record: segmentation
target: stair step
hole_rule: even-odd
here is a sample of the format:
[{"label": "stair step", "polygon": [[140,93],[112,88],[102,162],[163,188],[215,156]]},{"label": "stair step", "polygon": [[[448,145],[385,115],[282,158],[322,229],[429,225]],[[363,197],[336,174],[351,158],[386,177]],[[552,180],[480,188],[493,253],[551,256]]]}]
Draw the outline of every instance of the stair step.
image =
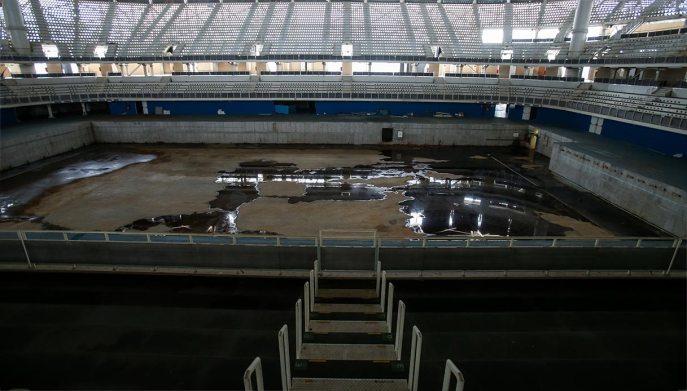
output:
[{"label": "stair step", "polygon": [[349,298],[368,299],[372,299],[377,298],[377,293],[375,289],[337,289],[339,288],[332,289],[320,288],[317,297],[324,298],[339,298],[344,299]]},{"label": "stair step", "polygon": [[407,369],[401,361],[381,362],[359,361],[334,361],[320,362],[304,360],[298,360],[294,362],[293,377],[309,378],[376,379],[406,379],[408,375]]},{"label": "stair step", "polygon": [[384,313],[339,313],[341,312],[334,313],[330,313],[326,312],[322,313],[318,312],[312,312],[310,318],[310,319],[315,320],[339,320],[360,321],[364,321],[383,320],[386,318]]},{"label": "stair step", "polygon": [[301,353],[301,359],[307,360],[340,361],[347,361],[351,360],[358,361],[396,361],[396,353],[392,344],[331,344],[303,343]]},{"label": "stair step", "polygon": [[382,308],[380,304],[363,304],[341,303],[315,303],[313,306],[313,312],[322,313],[358,313],[373,314],[382,313]]},{"label": "stair step", "polygon": [[376,280],[368,278],[322,278],[322,276],[319,280],[319,288],[330,289],[376,289]]},{"label": "stair step", "polygon": [[393,336],[389,333],[369,333],[371,334],[363,333],[305,333],[303,337],[303,342],[310,343],[348,344],[386,344],[393,343]]},{"label": "stair step", "polygon": [[343,302],[347,304],[375,304],[379,305],[381,299],[377,297],[371,298],[350,298],[328,297],[321,297],[317,296],[315,302],[318,303],[324,303],[335,304]]},{"label": "stair step", "polygon": [[388,332],[386,322],[382,321],[356,321],[334,320],[310,320],[310,332],[315,333],[350,333],[379,334]]},{"label": "stair step", "polygon": [[342,379],[320,378],[292,378],[292,386],[291,390],[298,391],[306,391],[310,390],[319,391],[401,391],[407,391],[407,381],[404,379]]}]

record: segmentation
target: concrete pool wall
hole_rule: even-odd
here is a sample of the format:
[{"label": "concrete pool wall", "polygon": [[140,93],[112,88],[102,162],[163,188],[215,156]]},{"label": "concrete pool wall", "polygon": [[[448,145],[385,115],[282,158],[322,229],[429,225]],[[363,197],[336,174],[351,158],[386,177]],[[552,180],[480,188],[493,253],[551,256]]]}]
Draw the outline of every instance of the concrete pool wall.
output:
[{"label": "concrete pool wall", "polygon": [[[94,143],[208,143],[231,144],[320,144],[337,145],[432,145],[506,146],[512,144],[514,138],[523,138],[527,128],[527,124],[507,121],[481,121],[442,119],[415,119],[393,118],[388,121],[376,119],[338,120],[334,119],[320,120],[282,120],[264,117],[260,118],[220,120],[138,120],[134,119],[118,120],[92,120],[46,123],[34,127],[30,126],[17,128],[2,134],[0,171],[33,162]],[[382,132],[383,128],[392,129],[393,141],[382,142]]]}]

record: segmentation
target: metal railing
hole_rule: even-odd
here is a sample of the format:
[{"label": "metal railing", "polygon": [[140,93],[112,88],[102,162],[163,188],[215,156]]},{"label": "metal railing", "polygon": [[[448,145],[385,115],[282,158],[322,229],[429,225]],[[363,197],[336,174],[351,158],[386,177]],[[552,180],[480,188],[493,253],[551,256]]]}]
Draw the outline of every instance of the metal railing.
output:
[{"label": "metal railing", "polygon": [[473,236],[400,237],[374,238],[321,238],[313,236],[294,237],[271,235],[219,234],[195,234],[127,232],[77,231],[0,231],[0,241],[44,241],[77,242],[135,243],[191,245],[264,246],[289,247],[348,247],[371,248],[525,248],[529,247],[540,248],[546,247],[559,248],[575,247],[580,248],[678,248],[683,239],[670,237],[573,237],[533,236],[529,237]]},{"label": "metal railing", "polygon": [[417,326],[413,326],[412,331],[412,336],[411,351],[409,367],[408,389],[411,391],[417,391],[418,387],[419,372],[420,366],[421,353],[422,343],[422,334]]},{"label": "metal railing", "polygon": [[[259,82],[253,84],[220,76],[214,81],[165,81],[165,76],[129,77],[126,83],[114,82],[105,77],[89,78],[88,82],[84,81],[63,80],[47,82],[37,79],[8,79],[0,84],[0,106],[11,107],[39,104],[93,102],[116,100],[149,100],[153,99],[196,100],[265,100],[275,99],[358,100],[447,102],[499,102],[585,112],[632,122],[644,123],[672,129],[687,129],[687,117],[677,109],[665,110],[650,103],[663,98],[648,94],[578,89],[580,82],[556,82],[531,80],[507,79],[508,85],[497,89],[496,79],[479,81],[479,77],[457,83],[406,83],[403,77],[391,79],[386,82],[355,81],[347,88],[340,82],[323,82],[299,80],[297,76],[291,78],[285,75],[282,81]],[[576,91],[581,93],[575,96],[570,91]],[[672,97],[682,102],[686,99]]]},{"label": "metal railing", "polygon": [[400,299],[398,303],[397,320],[397,324],[395,338],[394,347],[395,353],[396,351],[397,360],[401,360],[402,348],[403,337],[405,317],[405,310],[406,312],[405,303]]},{"label": "metal railing", "polygon": [[286,391],[290,390],[292,385],[291,368],[289,352],[289,346],[288,327],[285,323],[278,333],[279,352],[280,358],[281,375],[282,389]]},{"label": "metal railing", "polygon": [[[385,238],[375,237],[361,238],[351,237],[341,238],[293,237],[262,235],[222,234],[190,234],[168,233],[63,231],[0,231],[0,245],[10,249],[13,245],[7,245],[8,242],[17,242],[15,249],[8,257],[0,257],[0,264],[15,265],[20,262],[33,269],[38,264],[50,264],[50,261],[44,262],[45,254],[34,250],[34,244],[50,242],[52,247],[60,247],[59,243],[100,243],[106,248],[120,244],[137,244],[154,248],[161,246],[236,246],[257,247],[296,247],[314,249],[320,255],[328,248],[367,248],[375,251],[375,259],[381,250],[394,249],[493,249],[539,249],[554,248],[579,250],[590,249],[653,249],[665,254],[665,266],[651,268],[669,274],[673,268],[680,264],[678,254],[687,247],[687,243],[683,238],[663,237],[478,237],[467,236],[402,238]],[[386,278],[380,263],[374,262],[369,270],[375,274],[378,295],[381,299],[380,304],[384,309],[386,302]],[[318,278],[323,268],[321,258],[315,263],[310,282],[312,293],[308,295],[311,303],[318,289]],[[142,264],[140,266],[165,266],[165,262]],[[75,268],[85,262],[76,260],[73,264]],[[101,265],[110,264],[101,262],[87,263]],[[193,265],[182,264],[177,266],[185,267]]]},{"label": "metal railing", "polygon": [[[256,357],[249,366],[244,373],[243,379],[244,383],[244,391],[264,391],[263,375],[261,361],[260,357]],[[257,388],[254,388],[252,380],[253,374],[255,374],[256,384]]]},{"label": "metal railing", "polygon": [[445,369],[442,388],[442,391],[450,391],[449,387],[452,377],[455,377],[456,381],[456,385],[454,391],[464,391],[464,377],[462,373],[453,362],[449,359],[447,359]]},{"label": "metal railing", "polygon": [[295,314],[296,320],[295,324],[296,330],[296,359],[300,359],[301,357],[303,341],[303,319],[302,300],[299,298],[296,303],[295,308]]}]

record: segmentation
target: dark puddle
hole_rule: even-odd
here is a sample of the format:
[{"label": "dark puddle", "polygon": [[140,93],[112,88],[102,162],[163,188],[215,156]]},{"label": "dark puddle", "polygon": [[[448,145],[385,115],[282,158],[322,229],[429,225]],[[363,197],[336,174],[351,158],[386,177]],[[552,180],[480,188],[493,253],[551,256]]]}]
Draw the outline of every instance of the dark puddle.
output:
[{"label": "dark puddle", "polygon": [[236,212],[216,211],[211,212],[176,215],[171,215],[161,216],[149,219],[140,219],[117,229],[117,231],[126,231],[130,230],[145,231],[157,226],[164,225],[172,232],[201,233],[232,233],[236,232]]},{"label": "dark puddle", "polygon": [[214,200],[210,201],[209,206],[214,209],[220,209],[227,211],[236,210],[241,205],[253,201],[259,197],[258,191],[255,185],[250,186],[250,185],[237,184],[235,185],[229,185],[225,187],[225,189],[219,191],[217,196]]},{"label": "dark puddle", "polygon": [[569,229],[550,223],[539,216],[540,213],[556,213],[553,209],[543,204],[498,194],[471,189],[441,189],[411,188],[405,194],[414,198],[401,203],[403,211],[411,216],[407,225],[416,232],[437,235],[472,235],[527,236],[562,236]]}]

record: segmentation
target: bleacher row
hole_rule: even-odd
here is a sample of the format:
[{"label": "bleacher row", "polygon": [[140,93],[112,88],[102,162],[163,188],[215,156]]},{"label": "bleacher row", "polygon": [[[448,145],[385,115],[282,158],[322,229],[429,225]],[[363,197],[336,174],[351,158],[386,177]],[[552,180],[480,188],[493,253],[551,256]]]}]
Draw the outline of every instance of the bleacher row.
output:
[{"label": "bleacher row", "polygon": [[[328,56],[339,55],[343,41],[353,43],[353,54],[364,56],[408,56],[427,57],[431,52],[430,45],[440,46],[445,57],[472,57],[500,59],[502,44],[481,44],[481,28],[503,28],[506,4],[414,3],[384,2],[380,3],[308,1],[298,2],[178,2],[162,1],[151,4],[134,2],[83,0],[19,0],[31,42],[53,42],[63,57],[92,57],[96,45],[108,45],[107,55],[122,58],[160,55],[171,50],[171,55],[191,56],[206,55],[250,55],[254,52],[253,43],[263,43],[266,56],[309,54]],[[591,23],[624,22],[635,17],[650,18],[669,17],[687,13],[687,6],[682,0],[655,0],[666,4],[649,8],[653,1],[595,0]],[[510,4],[513,28],[558,27],[573,19],[576,0],[550,0],[545,2],[522,2]],[[513,58],[546,58],[546,51],[554,45],[565,56],[567,44],[548,42],[512,42]],[[610,52],[588,51],[586,57],[627,54],[615,49],[614,43],[605,40],[594,44]],[[632,55],[642,57],[654,55],[632,50]],[[661,41],[649,40],[643,47],[652,47]],[[0,40],[7,40],[7,32],[1,28]],[[668,43],[661,49],[664,54],[672,46]],[[0,27],[4,27],[4,20],[0,19]],[[639,37],[650,39],[661,36]]]},{"label": "bleacher row", "polygon": [[[207,72],[203,71],[195,72],[177,71],[173,71],[171,75],[183,75],[187,76],[202,75],[207,75],[228,76],[249,75],[249,71],[217,71]],[[113,74],[115,73],[109,73],[108,76],[121,76],[121,73]]]},{"label": "bleacher row", "polygon": [[97,75],[95,73],[87,72],[83,72],[79,73],[52,73],[36,74],[32,73],[26,74],[19,73],[15,74],[12,74],[12,77],[17,78],[41,78],[64,77],[92,77]]},{"label": "bleacher row", "polygon": [[633,79],[635,78],[627,79],[598,78],[594,78],[594,83],[621,84],[625,85],[648,86],[666,86],[678,88],[687,88],[687,82],[683,81],[667,81],[647,80]]},{"label": "bleacher row", "polygon": [[62,81],[58,83],[38,83],[42,80],[4,80],[0,86],[0,105],[5,106],[44,103],[154,99],[277,99],[288,98],[346,100],[367,99],[382,100],[495,102],[538,105],[568,108],[687,130],[687,99],[652,95],[647,93],[630,93],[588,89],[589,85],[575,82],[556,82],[555,86],[546,81],[537,83],[530,80],[491,80],[488,84],[476,78],[455,83],[429,83],[373,82],[356,81],[348,83],[338,81],[332,82],[291,81],[287,82],[248,81],[186,82],[175,81],[168,77],[149,77],[142,81],[124,80],[114,81],[104,78],[89,78],[77,83]]},{"label": "bleacher row", "polygon": [[575,77],[569,77],[547,76],[538,76],[518,75],[511,75],[511,79],[516,79],[539,80],[548,80],[555,81],[578,82],[583,82],[584,80],[583,78]]}]

